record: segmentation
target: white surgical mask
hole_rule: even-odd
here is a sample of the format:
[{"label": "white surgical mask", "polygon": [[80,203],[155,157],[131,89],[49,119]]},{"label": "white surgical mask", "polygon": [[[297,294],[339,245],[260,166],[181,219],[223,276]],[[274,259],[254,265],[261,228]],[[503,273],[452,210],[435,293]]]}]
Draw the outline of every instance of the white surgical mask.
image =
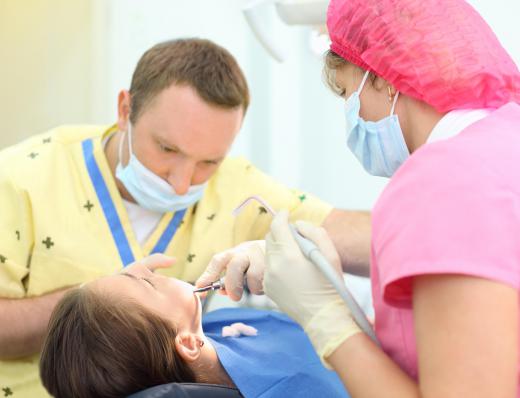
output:
[{"label": "white surgical mask", "polygon": [[369,75],[367,71],[357,91],[352,94],[346,101],[345,112],[347,124],[347,145],[351,150],[367,172],[376,176],[391,177],[409,156],[409,152],[405,142],[399,122],[398,116],[394,114],[395,106],[400,92],[396,93],[391,110],[390,115],[376,122],[366,121],[360,117],[360,100],[359,96],[364,85]]},{"label": "white surgical mask", "polygon": [[126,166],[122,166],[122,145],[125,137],[121,138],[119,149],[119,160],[116,169],[116,177],[120,180],[131,195],[141,207],[154,211],[162,213],[169,212],[174,212],[185,209],[195,204],[202,198],[206,184],[192,185],[186,194],[182,195],[176,194],[174,188],[163,179],[158,176],[143,165],[137,158],[132,150],[132,136],[131,125],[129,121],[127,136],[128,134],[129,160]]}]

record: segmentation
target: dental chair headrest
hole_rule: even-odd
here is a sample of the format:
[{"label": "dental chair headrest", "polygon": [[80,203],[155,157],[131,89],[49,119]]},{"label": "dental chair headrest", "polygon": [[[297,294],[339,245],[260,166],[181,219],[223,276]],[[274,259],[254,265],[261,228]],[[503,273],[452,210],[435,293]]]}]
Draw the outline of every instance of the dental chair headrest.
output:
[{"label": "dental chair headrest", "polygon": [[171,383],[153,387],[131,395],[126,398],[205,398],[209,397],[214,398],[244,398],[237,388],[232,388],[220,385],[191,383]]}]

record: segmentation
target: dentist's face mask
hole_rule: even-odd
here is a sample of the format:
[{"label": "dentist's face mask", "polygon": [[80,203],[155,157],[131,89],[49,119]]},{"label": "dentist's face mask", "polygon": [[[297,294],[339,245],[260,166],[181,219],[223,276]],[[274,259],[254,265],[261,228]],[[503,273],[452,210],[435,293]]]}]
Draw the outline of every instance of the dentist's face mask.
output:
[{"label": "dentist's face mask", "polygon": [[177,195],[171,185],[148,169],[137,159],[132,150],[132,136],[131,125],[129,121],[127,134],[128,136],[129,158],[128,164],[124,167],[121,162],[122,160],[122,146],[124,139],[121,139],[119,149],[119,160],[116,170],[116,176],[123,184],[128,191],[140,206],[149,210],[162,213],[169,212],[174,212],[188,208],[198,202],[202,197],[206,184],[196,185],[192,185],[185,195]]},{"label": "dentist's face mask", "polygon": [[374,176],[391,177],[404,161],[408,158],[409,154],[398,119],[398,116],[394,114],[395,105],[399,96],[399,92],[396,93],[389,116],[376,122],[366,121],[360,117],[360,94],[365,83],[369,75],[367,71],[357,91],[355,92],[347,99],[345,111],[347,124],[347,144],[356,157],[361,163],[366,171]]}]

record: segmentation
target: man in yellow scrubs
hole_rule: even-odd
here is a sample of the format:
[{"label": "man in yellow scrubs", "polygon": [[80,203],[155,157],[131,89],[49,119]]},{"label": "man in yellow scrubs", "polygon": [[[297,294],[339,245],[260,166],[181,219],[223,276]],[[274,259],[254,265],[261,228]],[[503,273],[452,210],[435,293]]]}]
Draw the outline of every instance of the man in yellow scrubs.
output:
[{"label": "man in yellow scrubs", "polygon": [[[214,255],[245,241],[263,239],[272,220],[264,207],[252,203],[236,218],[231,214],[233,209],[252,194],[262,196],[272,207],[291,209],[291,217],[324,225],[332,236],[345,236],[350,230],[362,243],[368,235],[368,216],[336,210],[308,194],[286,188],[262,173],[246,160],[225,157],[240,127],[249,103],[248,87],[242,72],[233,57],[224,49],[208,41],[189,39],[158,44],[146,52],[137,65],[129,91],[122,90],[118,98],[118,122],[112,126],[64,126],[0,151],[0,396],[18,398],[46,396],[38,376],[38,355],[50,313],[67,288],[110,274],[153,253],[164,253],[177,259],[176,265],[164,272],[192,283],[198,278]],[[365,262],[368,245],[336,240],[337,247],[351,265]]]}]

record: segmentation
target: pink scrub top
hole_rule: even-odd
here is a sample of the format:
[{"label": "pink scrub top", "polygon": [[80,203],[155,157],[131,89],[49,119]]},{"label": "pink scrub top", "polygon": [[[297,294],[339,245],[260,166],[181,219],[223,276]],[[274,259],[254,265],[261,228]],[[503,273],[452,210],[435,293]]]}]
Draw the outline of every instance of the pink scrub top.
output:
[{"label": "pink scrub top", "polygon": [[484,278],[504,283],[518,290],[520,286],[520,104],[509,103],[468,127],[454,137],[425,145],[413,154],[394,176],[380,198],[373,211],[373,231],[371,255],[371,271],[376,333],[385,352],[412,377],[417,379],[418,373],[416,342],[414,332],[412,301],[412,281],[415,276],[429,274],[460,274]]}]

